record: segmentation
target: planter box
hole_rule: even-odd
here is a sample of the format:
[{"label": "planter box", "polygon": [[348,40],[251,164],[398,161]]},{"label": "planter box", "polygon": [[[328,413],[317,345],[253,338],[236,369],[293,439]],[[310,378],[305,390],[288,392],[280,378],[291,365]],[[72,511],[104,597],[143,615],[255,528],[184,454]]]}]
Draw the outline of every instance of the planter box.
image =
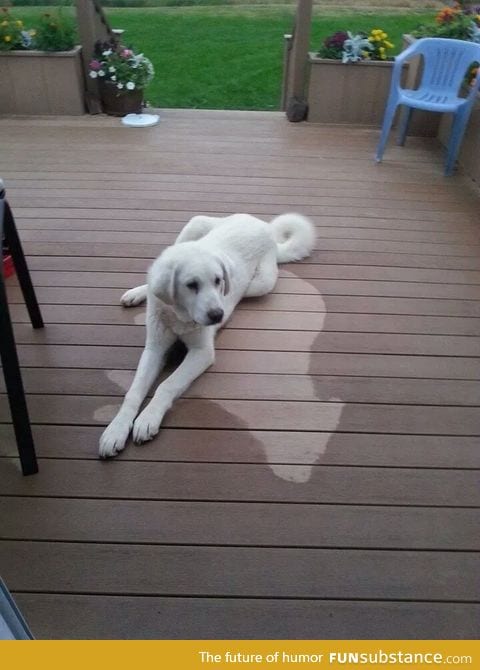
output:
[{"label": "planter box", "polygon": [[390,87],[393,61],[366,61],[350,64],[343,64],[340,60],[321,59],[310,53],[308,62],[309,68],[308,99],[308,121],[318,123],[353,124],[380,126],[382,122]]},{"label": "planter box", "polygon": [[0,89],[2,93],[0,100],[0,114],[37,115],[51,115],[55,114],[80,115],[85,113],[83,71],[81,59],[81,47],[77,46],[72,51],[62,52],[20,51],[0,52]]}]

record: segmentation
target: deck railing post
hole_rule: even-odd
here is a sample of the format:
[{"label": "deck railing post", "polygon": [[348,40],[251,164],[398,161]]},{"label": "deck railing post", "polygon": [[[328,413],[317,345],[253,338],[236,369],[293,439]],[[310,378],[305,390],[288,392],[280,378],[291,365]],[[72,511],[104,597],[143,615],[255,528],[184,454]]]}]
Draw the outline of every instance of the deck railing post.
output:
[{"label": "deck railing post", "polygon": [[114,30],[112,30],[98,0],[76,0],[76,9],[78,30],[82,49],[82,58],[85,76],[85,98],[87,109],[91,114],[101,113],[102,109],[98,88],[98,83],[88,76],[89,70],[89,64],[93,55],[95,43],[98,41],[106,41],[118,38]]},{"label": "deck railing post", "polygon": [[295,23],[292,39],[290,41],[289,58],[283,61],[287,67],[287,71],[284,75],[284,89],[282,97],[287,113],[292,104],[302,106],[306,111],[306,100],[305,93],[307,70],[307,59],[310,43],[311,24],[313,0],[298,0],[297,5]]}]

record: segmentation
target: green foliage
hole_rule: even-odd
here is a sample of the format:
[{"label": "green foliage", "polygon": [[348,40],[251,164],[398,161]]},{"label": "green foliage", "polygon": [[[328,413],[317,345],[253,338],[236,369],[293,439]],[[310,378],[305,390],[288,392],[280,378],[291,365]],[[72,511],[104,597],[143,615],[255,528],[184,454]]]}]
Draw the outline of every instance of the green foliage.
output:
[{"label": "green foliage", "polygon": [[73,48],[75,44],[75,32],[74,27],[70,19],[66,19],[60,10],[54,13],[46,13],[42,14],[36,27],[36,34],[34,38],[34,47],[39,50],[46,51],[67,51]]},{"label": "green foliage", "polygon": [[472,17],[459,13],[453,20],[446,22],[433,22],[421,25],[411,33],[417,38],[428,37],[436,37],[457,39],[464,40],[470,40],[472,28]]},{"label": "green foliage", "polygon": [[23,21],[11,13],[8,8],[3,8],[0,12],[0,50],[4,51],[22,49],[26,49],[31,42],[32,32],[25,29]]}]

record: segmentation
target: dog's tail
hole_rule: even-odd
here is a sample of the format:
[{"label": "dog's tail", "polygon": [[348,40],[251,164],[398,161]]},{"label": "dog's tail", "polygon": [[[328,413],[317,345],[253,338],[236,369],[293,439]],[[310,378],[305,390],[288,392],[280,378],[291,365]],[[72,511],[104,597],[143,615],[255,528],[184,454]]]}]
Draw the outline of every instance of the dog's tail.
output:
[{"label": "dog's tail", "polygon": [[294,213],[287,213],[277,217],[272,220],[271,224],[273,228],[273,236],[277,244],[277,259],[278,263],[283,263],[300,260],[310,254],[314,246],[315,240],[315,228],[313,224],[309,219],[302,215]]}]

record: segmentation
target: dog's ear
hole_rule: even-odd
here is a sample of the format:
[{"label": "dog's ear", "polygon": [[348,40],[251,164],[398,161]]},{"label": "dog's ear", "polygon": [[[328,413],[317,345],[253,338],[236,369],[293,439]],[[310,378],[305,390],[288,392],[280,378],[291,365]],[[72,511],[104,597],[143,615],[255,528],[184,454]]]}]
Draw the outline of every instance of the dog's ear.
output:
[{"label": "dog's ear", "polygon": [[151,284],[153,293],[161,300],[165,303],[170,305],[174,303],[176,298],[176,288],[178,272],[178,267],[172,262],[165,261],[160,258],[158,263],[152,267],[151,276]]},{"label": "dog's ear", "polygon": [[224,287],[224,295],[228,294],[230,290],[230,278],[226,263],[221,259],[219,259],[219,262],[222,268]]}]

